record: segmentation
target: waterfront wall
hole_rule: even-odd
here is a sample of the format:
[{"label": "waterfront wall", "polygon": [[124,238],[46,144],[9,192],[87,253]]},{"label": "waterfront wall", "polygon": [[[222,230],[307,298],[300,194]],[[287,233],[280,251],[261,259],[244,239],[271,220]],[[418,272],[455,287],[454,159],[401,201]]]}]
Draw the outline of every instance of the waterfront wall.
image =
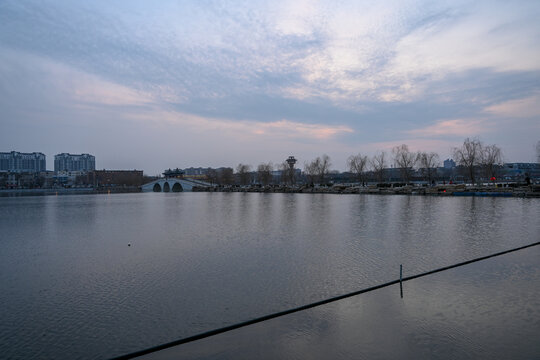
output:
[{"label": "waterfront wall", "polygon": [[61,188],[53,189],[55,188],[37,189],[4,189],[0,190],[0,197],[32,196],[59,195],[70,195],[93,194],[127,193],[134,193],[141,192],[141,187],[112,187],[108,189],[104,188],[95,189],[97,188]]},{"label": "waterfront wall", "polygon": [[513,187],[481,186],[467,186],[463,184],[453,185],[439,185],[427,187],[407,185],[399,186],[392,186],[392,184],[385,184],[388,186],[381,186],[373,185],[367,186],[339,184],[332,186],[311,186],[307,185],[297,186],[277,185],[261,186],[223,186],[201,187],[193,187],[193,191],[206,192],[252,192],[275,193],[320,193],[343,194],[369,194],[392,195],[421,195],[444,196],[487,196],[510,197],[540,197],[540,185]]}]

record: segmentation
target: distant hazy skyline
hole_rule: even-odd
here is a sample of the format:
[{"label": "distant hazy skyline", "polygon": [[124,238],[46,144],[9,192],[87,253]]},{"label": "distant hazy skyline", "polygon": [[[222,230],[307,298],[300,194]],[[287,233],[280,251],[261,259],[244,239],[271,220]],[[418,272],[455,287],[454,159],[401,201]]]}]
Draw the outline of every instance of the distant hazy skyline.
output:
[{"label": "distant hazy skyline", "polygon": [[540,135],[540,1],[401,1],[397,2],[329,1],[158,1],[8,1],[0,1],[0,151],[42,152],[47,155],[47,168],[52,168],[54,154],[65,152],[95,154],[97,169],[142,169],[153,175],[169,167],[234,166],[241,162],[255,166],[262,162],[279,163],[294,154],[300,165],[326,152],[332,159],[333,169],[344,170],[347,157],[358,152],[368,155],[405,143],[412,150],[438,151],[442,161],[467,137],[479,137],[482,142],[501,146],[506,161],[535,162],[535,147]]}]

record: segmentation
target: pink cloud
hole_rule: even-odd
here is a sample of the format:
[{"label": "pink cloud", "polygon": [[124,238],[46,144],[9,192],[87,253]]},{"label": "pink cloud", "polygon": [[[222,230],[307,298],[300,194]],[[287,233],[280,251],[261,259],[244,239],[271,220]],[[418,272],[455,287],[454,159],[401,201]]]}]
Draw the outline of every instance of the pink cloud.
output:
[{"label": "pink cloud", "polygon": [[350,133],[354,131],[346,126],[336,126],[313,124],[308,124],[288,121],[283,119],[278,121],[267,123],[255,123],[253,132],[260,135],[264,134],[269,135],[282,135],[291,138],[304,138],[323,139],[327,139],[342,133]]},{"label": "pink cloud", "polygon": [[408,134],[416,136],[426,137],[455,135],[453,136],[473,136],[486,130],[482,120],[476,119],[452,119],[450,120],[441,120],[432,125],[426,127],[407,131]]},{"label": "pink cloud", "polygon": [[501,116],[515,118],[525,118],[529,117],[540,116],[540,94],[535,94],[535,95],[521,99],[511,100],[487,107],[484,111],[497,116]]},{"label": "pink cloud", "polygon": [[150,114],[139,114],[133,116],[142,120],[146,119],[154,121],[164,121],[168,123],[181,124],[188,127],[197,132],[218,132],[222,134],[230,134],[237,138],[257,138],[262,137],[269,138],[273,138],[277,140],[290,139],[303,139],[326,140],[333,138],[341,134],[355,132],[352,128],[342,125],[312,124],[295,122],[284,119],[272,122],[244,121],[206,117],[185,113],[157,111]]}]

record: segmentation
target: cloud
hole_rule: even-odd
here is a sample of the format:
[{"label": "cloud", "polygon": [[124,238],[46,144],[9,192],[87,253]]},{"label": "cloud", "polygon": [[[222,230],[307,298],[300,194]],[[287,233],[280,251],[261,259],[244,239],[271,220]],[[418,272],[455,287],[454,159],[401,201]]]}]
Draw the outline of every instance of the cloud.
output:
[{"label": "cloud", "polygon": [[396,55],[391,64],[391,68],[399,74],[413,76],[428,74],[435,77],[440,77],[448,73],[487,68],[499,71],[528,71],[540,69],[540,51],[536,43],[540,32],[533,19],[539,15],[538,6],[522,1],[520,5],[504,3],[479,2],[475,4],[461,4],[447,10],[450,15],[427,23],[399,40],[396,47]]},{"label": "cloud", "polygon": [[[143,2],[52,2],[7,0],[0,4],[0,104],[6,116],[0,121],[23,134],[22,124],[54,122],[72,127],[69,134],[49,134],[52,142],[60,143],[71,134],[77,138],[97,118],[108,126],[109,134],[121,134],[129,123],[132,131],[148,135],[150,126],[156,128],[154,143],[161,143],[159,130],[167,128],[192,146],[200,146],[205,139],[218,146],[224,134],[228,150],[234,142],[237,154],[243,155],[241,145],[269,150],[271,146],[317,150],[317,145],[328,144],[342,152],[356,149],[372,142],[397,144],[401,141],[449,141],[454,138],[486,134],[499,143],[517,141],[538,129],[540,58],[538,45],[540,5],[536,2],[438,2],[407,0],[398,3],[351,1],[336,2],[314,0],[234,3],[162,1],[157,7]],[[112,154],[119,145],[110,140],[108,148]]]},{"label": "cloud", "polygon": [[272,17],[275,28],[278,34],[285,36],[312,36],[317,28],[317,24],[321,19],[321,13],[319,8],[320,4],[316,1],[310,0],[300,0],[292,2],[288,1],[275,3],[275,13]]},{"label": "cloud", "polygon": [[82,104],[94,106],[141,106],[150,105],[152,101],[151,97],[128,87],[102,80],[93,76],[78,74],[78,84],[73,84],[71,91],[72,101]]},{"label": "cloud", "polygon": [[486,130],[485,123],[483,120],[475,119],[451,119],[447,120],[441,120],[432,125],[422,128],[405,131],[406,133],[414,136],[429,137],[454,136],[463,136],[461,137],[473,136]]},{"label": "cloud", "polygon": [[[56,104],[57,107],[68,108],[80,107],[85,108],[118,107],[136,107],[149,106],[156,101],[153,95],[121,84],[115,83],[93,74],[86,73],[67,65],[53,61],[49,59],[20,51],[16,51],[0,46],[0,76],[7,80],[6,84],[0,85],[0,89],[6,97],[11,97],[10,102],[4,105],[11,107],[19,106],[24,107],[29,103],[40,112],[38,100]],[[16,74],[16,79],[12,77]]]},{"label": "cloud", "polygon": [[[456,2],[452,4],[412,2],[387,6],[383,3],[369,7],[346,4],[329,10],[325,20],[325,26],[319,30],[324,41],[296,62],[305,82],[287,89],[288,94],[303,99],[309,94],[313,96],[324,96],[336,102],[366,99],[387,102],[413,101],[425,96],[434,82],[438,82],[439,87],[452,84],[440,83],[447,77],[473,70],[489,69],[495,72],[540,71],[540,50],[535,41],[540,35],[540,31],[534,19],[539,13],[539,7],[530,3],[512,4],[482,2],[475,4]],[[476,84],[470,80],[467,87],[474,88]]]},{"label": "cloud", "polygon": [[293,122],[286,120],[275,121],[277,122],[265,123],[261,123],[255,124],[255,128],[254,133],[262,135],[282,136],[292,138],[298,138],[327,139],[345,133],[351,133],[355,131],[348,126],[335,126],[315,124],[310,124]]},{"label": "cloud", "polygon": [[342,125],[311,124],[296,122],[284,119],[272,122],[244,121],[240,121],[229,119],[223,119],[199,116],[191,114],[173,111],[171,112],[157,112],[154,114],[133,115],[134,118],[145,119],[153,118],[155,122],[164,122],[183,126],[189,128],[192,132],[208,134],[210,132],[224,134],[241,139],[251,139],[264,138],[275,142],[295,140],[329,140],[341,135],[355,132],[352,128]]},{"label": "cloud", "polygon": [[341,107],[351,107],[363,101],[400,102],[417,100],[429,90],[429,84],[453,73],[483,68],[505,71],[539,70],[540,51],[534,42],[540,35],[535,22],[539,7],[530,3],[511,4],[482,2],[473,5],[456,2],[451,4],[411,1],[389,4],[382,2],[367,5],[361,2],[344,2],[337,5],[331,2],[306,0],[298,2],[279,1],[269,4],[218,5],[205,3],[184,3],[164,2],[158,7],[150,7],[143,3],[131,4],[101,2],[97,5],[54,4],[47,6],[31,1],[16,6],[8,3],[0,16],[0,41],[15,48],[23,48],[58,59],[84,71],[139,90],[157,92],[166,89],[163,96],[174,101],[184,102],[190,99],[224,97],[255,93],[289,97],[302,100],[324,98]]},{"label": "cloud", "polygon": [[537,93],[531,96],[519,99],[511,100],[507,101],[497,104],[489,106],[485,108],[485,112],[499,117],[518,118],[540,117],[540,94]]}]

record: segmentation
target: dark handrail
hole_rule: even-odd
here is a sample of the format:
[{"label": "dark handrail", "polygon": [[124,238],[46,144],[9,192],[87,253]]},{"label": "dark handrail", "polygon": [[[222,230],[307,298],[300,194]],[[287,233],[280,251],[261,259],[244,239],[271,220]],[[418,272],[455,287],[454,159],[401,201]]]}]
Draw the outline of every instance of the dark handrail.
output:
[{"label": "dark handrail", "polygon": [[[399,279],[371,287],[330,298],[305,305],[256,318],[194,335],[167,343],[110,359],[117,360],[129,359],[140,356],[175,346],[191,342],[233,330],[250,325],[312,308],[368,292],[396,284],[400,283],[400,279]],[[458,267],[479,261],[535,246],[540,245],[540,241],[531,244],[481,257],[422,273],[401,278],[403,282]]]}]

